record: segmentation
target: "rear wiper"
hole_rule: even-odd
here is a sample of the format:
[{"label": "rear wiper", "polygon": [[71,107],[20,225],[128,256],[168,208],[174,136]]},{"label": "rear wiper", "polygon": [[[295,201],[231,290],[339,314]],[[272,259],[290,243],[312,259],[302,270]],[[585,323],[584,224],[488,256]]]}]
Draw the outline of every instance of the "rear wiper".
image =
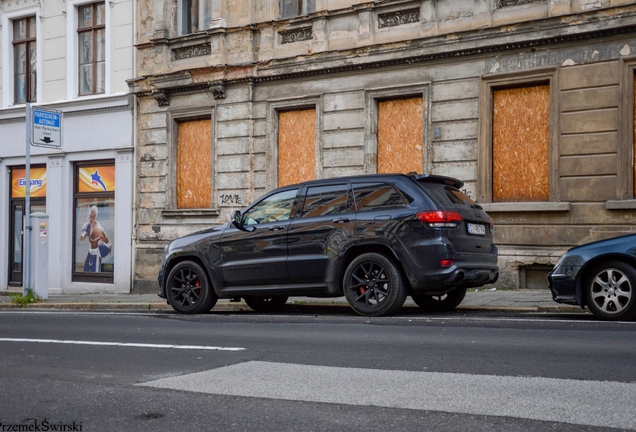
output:
[{"label": "rear wiper", "polygon": [[482,210],[483,208],[483,207],[475,203],[476,204],[471,204],[471,206],[469,207],[476,209]]}]

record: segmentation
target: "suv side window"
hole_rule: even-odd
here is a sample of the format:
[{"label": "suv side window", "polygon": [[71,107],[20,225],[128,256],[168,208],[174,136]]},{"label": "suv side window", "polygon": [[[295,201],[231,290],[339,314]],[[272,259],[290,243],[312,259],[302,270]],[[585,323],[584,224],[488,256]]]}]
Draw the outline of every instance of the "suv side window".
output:
[{"label": "suv side window", "polygon": [[301,218],[339,214],[351,211],[352,203],[348,184],[338,184],[340,185],[317,186],[308,188],[301,216]]},{"label": "suv side window", "polygon": [[298,189],[294,189],[277,193],[264,199],[243,214],[243,219],[245,224],[250,225],[273,222],[288,220],[290,216],[293,205]]},{"label": "suv side window", "polygon": [[365,183],[363,184],[354,184],[354,195],[358,211],[363,211],[381,209],[401,207],[408,205],[406,199],[391,185],[383,183]]}]

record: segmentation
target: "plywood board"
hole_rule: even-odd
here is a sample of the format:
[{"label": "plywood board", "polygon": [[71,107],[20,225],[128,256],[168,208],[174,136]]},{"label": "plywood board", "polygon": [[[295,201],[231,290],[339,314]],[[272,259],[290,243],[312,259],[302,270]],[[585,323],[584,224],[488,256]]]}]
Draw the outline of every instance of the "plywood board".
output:
[{"label": "plywood board", "polygon": [[405,99],[382,101],[378,102],[378,173],[394,173],[423,172],[423,99],[420,97]]},{"label": "plywood board", "polygon": [[305,181],[316,179],[316,109],[303,109],[305,110],[283,111],[279,112],[278,121],[278,186],[280,187]]},{"label": "plywood board", "polygon": [[180,122],[178,126],[177,159],[177,207],[181,209],[206,208],[211,207],[212,185],[211,172],[212,174],[211,135],[211,119]]},{"label": "plywood board", "polygon": [[550,90],[548,85],[498,90],[493,92],[493,146],[492,150],[493,164],[493,202],[549,201],[549,148]]}]

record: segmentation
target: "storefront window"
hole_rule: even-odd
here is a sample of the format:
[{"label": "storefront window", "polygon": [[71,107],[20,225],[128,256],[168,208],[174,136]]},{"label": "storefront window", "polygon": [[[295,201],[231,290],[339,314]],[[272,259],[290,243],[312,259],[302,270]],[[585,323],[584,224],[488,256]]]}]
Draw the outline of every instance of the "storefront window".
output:
[{"label": "storefront window", "polygon": [[75,176],[74,223],[74,249],[73,280],[103,282],[112,282],[114,271],[114,249],[113,240],[115,232],[115,165],[88,165],[76,166]]}]

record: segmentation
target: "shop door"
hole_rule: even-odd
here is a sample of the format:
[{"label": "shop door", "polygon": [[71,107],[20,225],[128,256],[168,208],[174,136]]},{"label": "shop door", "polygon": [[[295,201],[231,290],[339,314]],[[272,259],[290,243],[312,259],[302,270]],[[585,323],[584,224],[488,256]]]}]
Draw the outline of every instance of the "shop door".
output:
[{"label": "shop door", "polygon": [[[23,276],[23,251],[24,217],[24,212],[25,200],[11,200],[10,219],[10,229],[11,235],[10,239],[9,268],[9,286],[22,286]],[[36,212],[45,212],[45,204],[44,200],[33,200],[31,203],[31,213]]]}]

